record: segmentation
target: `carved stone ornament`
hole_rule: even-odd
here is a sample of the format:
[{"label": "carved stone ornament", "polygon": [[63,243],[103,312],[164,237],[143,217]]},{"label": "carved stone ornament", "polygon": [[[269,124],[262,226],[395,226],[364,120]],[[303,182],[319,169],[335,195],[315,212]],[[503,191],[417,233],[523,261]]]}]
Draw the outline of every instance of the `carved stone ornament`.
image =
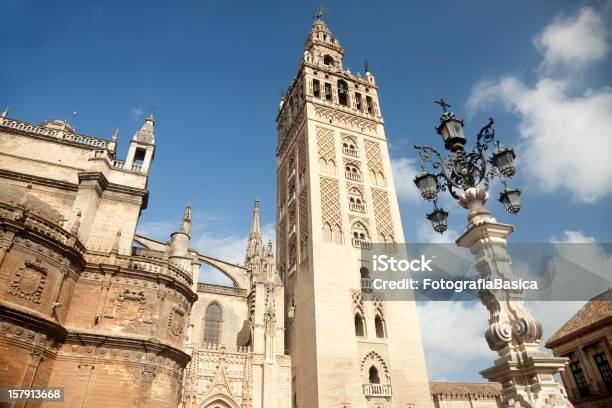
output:
[{"label": "carved stone ornament", "polygon": [[16,270],[13,279],[9,285],[8,293],[15,296],[31,301],[36,304],[41,303],[41,295],[46,284],[47,270],[40,265],[40,259],[36,258],[34,262],[26,261],[22,267]]},{"label": "carved stone ornament", "polygon": [[177,307],[173,307],[169,317],[169,321],[168,325],[170,333],[176,336],[180,336],[182,334],[184,325],[185,315],[185,311]]},{"label": "carved stone ornament", "polygon": [[104,315],[107,318],[116,318],[117,320],[139,324],[141,323],[152,324],[152,311],[153,305],[148,303],[146,297],[142,291],[138,292],[126,289],[115,298],[110,300],[106,305]]}]

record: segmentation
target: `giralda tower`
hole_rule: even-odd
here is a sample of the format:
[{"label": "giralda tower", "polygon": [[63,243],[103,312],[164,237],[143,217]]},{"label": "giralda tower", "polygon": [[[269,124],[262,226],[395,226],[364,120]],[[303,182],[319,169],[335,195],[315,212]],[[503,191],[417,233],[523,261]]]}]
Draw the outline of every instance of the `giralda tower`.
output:
[{"label": "giralda tower", "polygon": [[404,243],[403,233],[375,80],[367,66],[364,76],[354,75],[342,66],[344,50],[318,15],[307,38],[299,70],[282,99],[278,115],[277,182],[277,263],[285,288],[286,346],[292,357],[292,381],[293,405],[300,408],[432,407],[428,380],[414,301],[385,301],[361,290],[361,249],[373,243]]}]

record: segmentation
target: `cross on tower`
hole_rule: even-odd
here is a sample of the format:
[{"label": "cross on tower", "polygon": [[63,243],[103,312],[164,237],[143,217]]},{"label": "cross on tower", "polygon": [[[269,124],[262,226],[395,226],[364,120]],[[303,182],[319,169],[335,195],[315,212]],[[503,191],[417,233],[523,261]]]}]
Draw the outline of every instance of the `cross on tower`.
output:
[{"label": "cross on tower", "polygon": [[318,20],[319,19],[321,19],[321,17],[328,13],[329,9],[323,6],[321,6],[315,13],[314,17]]},{"label": "cross on tower", "polygon": [[434,102],[442,107],[444,113],[447,113],[447,108],[449,108],[452,106],[446,102],[443,98],[440,98],[440,100]]}]

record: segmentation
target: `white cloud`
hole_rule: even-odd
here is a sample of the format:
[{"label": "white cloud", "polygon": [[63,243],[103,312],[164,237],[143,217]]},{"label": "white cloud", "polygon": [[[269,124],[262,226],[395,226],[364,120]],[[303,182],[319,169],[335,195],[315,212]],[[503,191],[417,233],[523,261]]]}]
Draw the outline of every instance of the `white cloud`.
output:
[{"label": "white cloud", "polygon": [[148,221],[138,225],[137,230],[137,234],[164,242],[169,240],[170,234],[176,230],[177,226],[168,221],[156,222],[158,221]]},{"label": "white cloud", "polygon": [[[543,192],[551,193],[560,190],[569,191],[576,202],[592,203],[612,192],[612,166],[609,159],[609,153],[612,149],[612,139],[609,134],[612,127],[612,88],[587,89],[575,96],[569,86],[575,86],[575,78],[568,72],[565,78],[557,79],[541,77],[532,88],[517,77],[507,76],[495,81],[481,81],[474,86],[467,103],[468,109],[479,109],[493,102],[501,102],[506,110],[518,116],[520,141],[517,147],[520,167]],[[576,18],[568,22],[555,22],[546,28],[540,40],[545,53],[544,60],[546,64],[573,62],[577,68],[601,58],[600,53],[605,54],[608,48],[606,37],[597,37],[607,45],[598,51],[576,51],[578,56],[572,54],[559,44],[565,29],[570,34],[587,30],[588,34],[587,49],[594,42],[592,30],[582,26],[593,18],[591,9],[583,9]]]},{"label": "white cloud", "polygon": [[[498,357],[496,353],[490,350],[484,337],[484,332],[487,328],[489,315],[485,307],[478,302],[420,302],[417,307],[430,380],[471,381],[480,381],[479,371],[492,365],[494,360]],[[566,322],[586,302],[549,302],[541,301],[537,302],[526,302],[526,307],[542,325],[544,334],[543,338],[544,342]]]},{"label": "white cloud", "polygon": [[582,231],[577,231],[567,230],[563,232],[563,236],[559,237],[553,236],[550,241],[552,243],[595,243],[595,237],[585,235]]},{"label": "white cloud", "polygon": [[138,107],[133,109],[132,108],[131,115],[133,120],[135,121],[139,120],[142,116],[144,112],[143,108]]},{"label": "white cloud", "polygon": [[560,66],[573,68],[577,68],[602,59],[609,50],[607,29],[601,16],[592,7],[584,7],[577,15],[564,19],[558,19],[544,29],[542,33],[535,38],[534,42],[544,55],[542,67],[546,69]]},{"label": "white cloud", "polygon": [[414,178],[419,172],[417,168],[415,159],[409,158],[391,159],[391,165],[395,182],[395,186],[399,201],[414,202],[420,200],[421,198],[419,191],[413,181]]},{"label": "white cloud", "polygon": [[460,234],[454,229],[451,228],[447,229],[442,235],[434,230],[431,224],[427,219],[417,221],[416,238],[419,243],[454,243]]},{"label": "white cloud", "polygon": [[484,331],[487,326],[488,314],[484,306],[476,302],[427,302],[417,304],[418,312],[428,369],[430,379],[450,378],[456,380],[470,376],[477,380],[477,371],[487,367],[485,359],[492,363],[497,354],[489,350],[484,337]]}]

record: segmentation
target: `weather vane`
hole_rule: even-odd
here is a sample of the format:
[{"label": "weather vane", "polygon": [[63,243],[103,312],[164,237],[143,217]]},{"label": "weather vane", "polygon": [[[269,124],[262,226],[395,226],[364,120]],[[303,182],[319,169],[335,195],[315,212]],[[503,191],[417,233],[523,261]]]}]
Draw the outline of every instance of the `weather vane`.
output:
[{"label": "weather vane", "polygon": [[434,102],[442,107],[444,113],[447,113],[447,108],[449,108],[452,106],[446,102],[443,98],[440,98],[440,100]]},{"label": "weather vane", "polygon": [[329,12],[329,9],[323,6],[322,6],[315,12],[315,16],[314,16],[317,20],[320,19]]}]

